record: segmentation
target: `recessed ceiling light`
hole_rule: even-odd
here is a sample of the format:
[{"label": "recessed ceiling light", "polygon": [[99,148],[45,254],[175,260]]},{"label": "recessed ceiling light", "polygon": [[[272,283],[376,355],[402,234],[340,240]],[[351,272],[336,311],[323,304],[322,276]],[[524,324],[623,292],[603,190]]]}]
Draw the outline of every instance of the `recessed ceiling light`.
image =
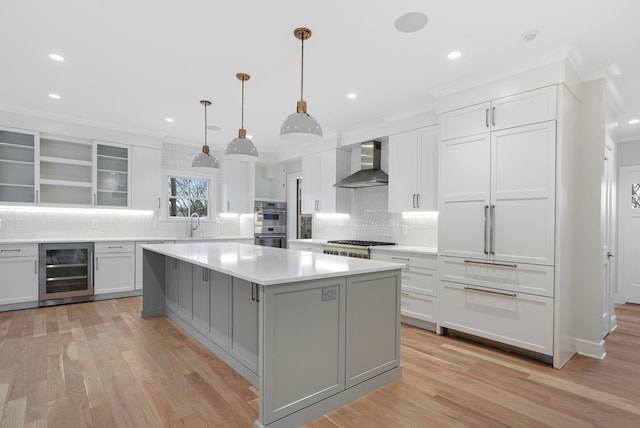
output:
[{"label": "recessed ceiling light", "polygon": [[49,96],[50,98],[57,99],[61,99],[61,96],[58,94],[54,93],[50,93]]},{"label": "recessed ceiling light", "polygon": [[636,124],[640,123],[640,119],[633,119],[628,121],[628,124]]},{"label": "recessed ceiling light", "polygon": [[174,119],[169,117],[167,117],[166,116],[165,121],[169,123],[173,123],[174,121]]},{"label": "recessed ceiling light", "polygon": [[457,59],[461,57],[461,52],[459,51],[453,51],[448,54],[448,58],[454,60],[452,59]]},{"label": "recessed ceiling light", "polygon": [[401,32],[410,33],[419,31],[427,25],[428,18],[425,14],[417,12],[410,12],[403,15],[396,19],[395,24],[396,29]]},{"label": "recessed ceiling light", "polygon": [[64,57],[61,55],[53,53],[50,53],[49,56],[49,58],[55,61],[61,62],[64,61]]},{"label": "recessed ceiling light", "polygon": [[536,39],[539,34],[540,34],[539,30],[535,29],[532,29],[522,34],[521,39],[526,42],[530,42]]},{"label": "recessed ceiling light", "polygon": [[348,95],[347,93],[347,98],[352,99],[353,99],[357,98],[357,94],[355,93],[349,93]]}]

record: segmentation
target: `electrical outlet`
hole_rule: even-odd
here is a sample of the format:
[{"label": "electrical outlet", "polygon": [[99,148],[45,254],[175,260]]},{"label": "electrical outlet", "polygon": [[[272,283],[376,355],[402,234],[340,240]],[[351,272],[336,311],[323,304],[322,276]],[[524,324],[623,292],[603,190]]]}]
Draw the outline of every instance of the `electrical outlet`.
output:
[{"label": "electrical outlet", "polygon": [[338,290],[336,286],[332,286],[334,287],[326,287],[322,288],[322,301],[333,300],[337,299]]}]

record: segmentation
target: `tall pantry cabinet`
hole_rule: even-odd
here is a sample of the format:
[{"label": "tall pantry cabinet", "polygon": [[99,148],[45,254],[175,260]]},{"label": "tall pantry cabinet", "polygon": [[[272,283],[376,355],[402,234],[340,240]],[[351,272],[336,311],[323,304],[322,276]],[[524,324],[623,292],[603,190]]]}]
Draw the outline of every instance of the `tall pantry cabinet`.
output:
[{"label": "tall pantry cabinet", "polygon": [[557,231],[567,210],[556,208],[559,164],[556,158],[561,144],[572,145],[571,138],[559,138],[558,130],[564,118],[566,100],[573,100],[573,96],[561,85],[555,84],[444,112],[439,117],[440,141],[439,258],[441,326],[477,336],[534,353],[560,367],[570,356],[572,350],[561,349],[560,338],[572,329],[570,325],[560,325],[560,311],[572,311],[570,304],[559,298],[559,287],[572,288],[571,284],[558,284],[557,277],[556,241],[559,233],[570,234],[567,230]]}]

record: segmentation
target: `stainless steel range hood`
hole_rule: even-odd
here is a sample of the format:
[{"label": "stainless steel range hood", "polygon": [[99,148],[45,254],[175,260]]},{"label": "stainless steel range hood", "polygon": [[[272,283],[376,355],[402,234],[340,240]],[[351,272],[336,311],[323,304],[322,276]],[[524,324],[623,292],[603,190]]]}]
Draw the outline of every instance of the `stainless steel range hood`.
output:
[{"label": "stainless steel range hood", "polygon": [[378,186],[384,186],[388,185],[388,175],[384,171],[380,169],[381,145],[381,141],[369,141],[361,144],[361,170],[339,181],[333,187],[350,188],[358,188]]}]

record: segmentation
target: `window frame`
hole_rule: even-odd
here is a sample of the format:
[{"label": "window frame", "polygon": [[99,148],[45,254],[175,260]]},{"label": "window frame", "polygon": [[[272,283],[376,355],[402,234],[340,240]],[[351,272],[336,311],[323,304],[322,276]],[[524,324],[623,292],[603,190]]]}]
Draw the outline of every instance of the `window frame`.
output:
[{"label": "window frame", "polygon": [[168,183],[170,178],[176,178],[192,180],[207,180],[207,217],[201,217],[201,221],[209,221],[217,212],[217,204],[216,204],[214,188],[217,188],[217,175],[212,175],[203,173],[188,171],[164,171],[163,175],[163,183],[162,187],[163,195],[161,207],[163,213],[162,218],[172,221],[189,221],[190,217],[169,216],[169,203],[170,197],[168,191]]}]

